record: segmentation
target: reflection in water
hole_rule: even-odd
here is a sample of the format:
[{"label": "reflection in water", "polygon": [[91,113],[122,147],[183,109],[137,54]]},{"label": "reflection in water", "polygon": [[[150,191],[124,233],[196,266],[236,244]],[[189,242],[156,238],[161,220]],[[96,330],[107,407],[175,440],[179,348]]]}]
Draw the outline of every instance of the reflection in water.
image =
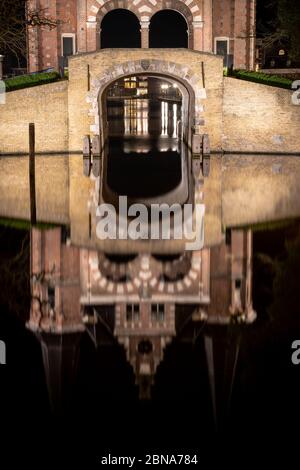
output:
[{"label": "reflection in water", "polygon": [[181,105],[177,103],[147,99],[137,98],[120,100],[115,99],[108,102],[108,112],[109,136],[129,136],[133,137],[137,136],[152,137],[169,137],[175,139],[178,137],[178,124],[181,114]]},{"label": "reflection in water", "polygon": [[[148,135],[148,123],[149,115],[148,117],[149,109],[149,105],[148,100],[140,99],[124,99],[124,135],[136,135],[140,136],[144,135]],[[120,110],[117,111],[120,113]]]},{"label": "reflection in water", "polygon": [[100,347],[104,329],[110,332],[111,342],[114,337],[124,346],[128,360],[133,367],[141,398],[150,398],[157,368],[163,359],[165,349],[185,323],[197,325],[208,323],[227,323],[231,317],[242,322],[251,322],[256,318],[252,306],[251,272],[252,256],[252,234],[250,230],[231,230],[230,240],[217,247],[196,252],[186,252],[176,257],[153,256],[144,254],[129,258],[111,258],[97,251],[68,245],[64,240],[61,228],[43,230],[33,229],[31,234],[32,304],[29,325],[34,331],[55,332],[80,331],[86,326],[96,344]]},{"label": "reflection in water", "polygon": [[162,125],[162,130],[161,135],[163,136],[167,136],[168,134],[168,122],[169,124],[168,103],[163,101],[162,100],[161,107]]},{"label": "reflection in water", "polygon": [[[146,99],[128,99],[121,101],[116,95],[108,107],[110,141],[102,179],[86,178],[82,171],[82,159],[76,155],[36,157],[37,207],[38,220],[56,225],[27,229],[24,245],[19,239],[14,252],[7,255],[14,263],[2,256],[0,262],[2,285],[1,303],[7,311],[18,310],[24,298],[28,298],[29,328],[42,336],[49,382],[54,403],[63,389],[64,371],[68,369],[76,373],[76,381],[83,381],[82,391],[85,400],[89,399],[82,376],[101,375],[96,391],[108,400],[117,394],[131,398],[138,394],[141,399],[182,397],[186,399],[204,397],[204,407],[217,414],[233,400],[232,388],[235,383],[242,399],[249,384],[255,387],[257,379],[249,364],[263,370],[252,357],[252,348],[265,351],[264,341],[268,335],[260,331],[261,325],[269,332],[269,305],[278,321],[274,335],[282,334],[283,315],[288,309],[292,326],[298,309],[299,251],[299,222],[285,224],[282,220],[300,217],[299,193],[300,159],[286,156],[212,155],[210,176],[205,180],[190,154],[182,152],[177,133],[182,110],[179,103]],[[99,241],[96,236],[96,209],[107,185],[118,194],[129,194],[134,198],[157,197],[160,203],[168,193],[182,188],[174,200],[183,204],[188,198],[205,205],[205,247],[201,250],[187,253],[181,244],[171,245],[168,240],[157,245],[146,242]],[[0,159],[1,172],[8,176],[0,181],[1,196],[0,200],[1,216],[14,219],[29,219],[28,158]],[[95,352],[86,352],[79,342],[84,331],[95,346]],[[13,238],[3,228],[1,235],[8,245]],[[255,320],[257,313],[260,320],[247,331],[247,325]],[[26,282],[14,274],[28,274]],[[80,362],[75,361],[78,347],[81,355]],[[80,363],[79,372],[72,369],[75,363]],[[287,304],[285,289],[290,290]],[[103,367],[99,374],[99,359]],[[300,330],[296,320],[295,332]],[[273,279],[277,288],[272,291]],[[134,374],[135,387],[131,382]],[[14,295],[21,299],[15,302]]]},{"label": "reflection in water", "polygon": [[[182,181],[183,176],[187,171],[184,167],[188,161],[186,148],[182,148],[177,135],[178,121],[180,117],[180,104],[161,101],[135,98],[108,102],[109,130],[109,142],[105,166],[107,177],[107,183],[111,191],[116,194],[127,195],[131,197],[145,198],[157,196],[168,193],[178,187]],[[181,202],[182,196],[174,194],[174,202]],[[108,195],[106,201],[111,202]]]}]

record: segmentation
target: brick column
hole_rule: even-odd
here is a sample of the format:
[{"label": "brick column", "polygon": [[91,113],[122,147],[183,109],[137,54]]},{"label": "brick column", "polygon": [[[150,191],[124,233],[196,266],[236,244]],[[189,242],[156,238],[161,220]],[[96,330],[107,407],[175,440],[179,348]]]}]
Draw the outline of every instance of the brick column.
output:
[{"label": "brick column", "polygon": [[[39,40],[38,28],[29,27],[27,28],[28,50],[28,65],[27,63],[28,72],[35,72],[40,69],[39,52]],[[37,0],[30,0],[28,3],[28,10],[34,10],[38,9],[39,5]]]},{"label": "brick column", "polygon": [[140,30],[141,34],[141,48],[149,48],[149,30],[150,22],[148,21],[142,21],[140,22],[141,28]]},{"label": "brick column", "polygon": [[250,41],[246,37],[249,33],[247,26],[247,10],[248,0],[235,0],[235,7],[234,30],[234,68],[246,69],[248,64],[247,63],[247,41]]},{"label": "brick column", "polygon": [[203,21],[193,21],[192,25],[193,25],[192,37],[193,39],[193,44],[191,48],[197,51],[203,51]]},{"label": "brick column", "polygon": [[203,20],[204,24],[203,33],[203,51],[206,52],[213,52],[213,46],[212,19],[212,0],[204,0],[203,7]]},{"label": "brick column", "polygon": [[86,4],[86,0],[77,0],[77,49],[79,53],[82,52],[86,52],[87,48],[86,30],[87,28],[86,23],[87,19]]},{"label": "brick column", "polygon": [[255,38],[256,26],[256,0],[250,0],[249,13],[249,24],[250,30],[249,51],[249,62],[248,66],[250,70],[255,70],[256,56],[255,58],[256,44]]}]

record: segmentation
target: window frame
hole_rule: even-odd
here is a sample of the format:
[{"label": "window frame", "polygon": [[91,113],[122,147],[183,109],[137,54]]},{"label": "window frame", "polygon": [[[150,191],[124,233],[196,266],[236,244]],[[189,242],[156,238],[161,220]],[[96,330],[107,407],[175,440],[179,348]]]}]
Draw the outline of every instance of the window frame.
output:
[{"label": "window frame", "polygon": [[[62,33],[61,36],[61,56],[64,57],[69,57],[76,54],[76,34],[74,33]],[[64,45],[63,47],[64,42],[64,38],[72,38],[73,46],[73,54],[72,54],[69,56],[64,56]]]},{"label": "window frame", "polygon": [[227,42],[227,53],[225,57],[229,55],[230,53],[230,38],[228,37],[222,36],[218,36],[214,38],[214,53],[217,54],[217,43],[218,41],[222,41]]}]

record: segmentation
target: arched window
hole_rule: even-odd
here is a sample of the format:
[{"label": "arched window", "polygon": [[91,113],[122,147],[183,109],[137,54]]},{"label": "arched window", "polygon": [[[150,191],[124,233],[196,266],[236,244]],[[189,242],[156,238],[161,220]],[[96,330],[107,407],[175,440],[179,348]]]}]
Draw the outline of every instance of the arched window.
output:
[{"label": "arched window", "polygon": [[101,23],[101,35],[100,44],[101,48],[141,48],[140,28],[140,24],[138,19],[133,12],[123,9],[115,9],[105,15]]},{"label": "arched window", "polygon": [[150,24],[150,29],[149,44],[150,48],[188,48],[188,26],[186,20],[179,12],[171,10],[163,10],[156,13],[152,18]]}]

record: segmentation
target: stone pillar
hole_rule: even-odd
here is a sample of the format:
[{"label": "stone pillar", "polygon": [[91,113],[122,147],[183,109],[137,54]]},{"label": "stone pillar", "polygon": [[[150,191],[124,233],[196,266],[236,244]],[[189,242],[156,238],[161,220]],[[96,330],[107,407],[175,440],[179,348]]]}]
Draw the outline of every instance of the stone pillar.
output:
[{"label": "stone pillar", "polygon": [[97,26],[96,17],[90,17],[89,21],[87,23],[86,45],[86,47],[87,52],[92,52],[96,51],[97,47],[96,41],[97,35]]},{"label": "stone pillar", "polygon": [[247,42],[249,42],[249,38],[246,37],[249,35],[249,32],[247,24],[247,13],[248,1],[242,0],[235,0],[235,6],[234,29],[234,68],[246,69],[248,64],[247,55]]},{"label": "stone pillar", "polygon": [[193,24],[193,30],[192,34],[193,44],[191,48],[197,51],[203,51],[203,21],[193,21],[192,26]]},{"label": "stone pillar", "polygon": [[150,22],[148,21],[142,21],[140,22],[141,28],[140,30],[141,34],[141,48],[149,48],[149,30]]},{"label": "stone pillar", "polygon": [[249,62],[248,66],[250,70],[255,70],[256,60],[255,54],[256,50],[256,43],[255,39],[256,35],[255,36],[256,28],[256,1],[254,0],[250,0],[250,11],[249,15],[250,19],[250,30],[249,51]]},{"label": "stone pillar", "polygon": [[100,50],[101,48],[101,31],[102,31],[98,23],[97,22],[96,33],[96,50]]},{"label": "stone pillar", "polygon": [[[38,28],[29,27],[27,28],[28,46],[28,62],[27,64],[28,72],[35,72],[40,69],[39,46],[39,37]],[[38,5],[37,0],[29,0],[28,5],[28,9],[33,10],[38,10]]]},{"label": "stone pillar", "polygon": [[213,32],[212,23],[212,0],[204,0],[203,7],[203,20],[204,24],[203,33],[203,51],[206,52],[213,52],[213,35],[212,30]]},{"label": "stone pillar", "polygon": [[79,53],[82,52],[86,52],[87,48],[86,29],[87,29],[86,20],[87,16],[86,5],[86,0],[77,0],[77,49]]}]

